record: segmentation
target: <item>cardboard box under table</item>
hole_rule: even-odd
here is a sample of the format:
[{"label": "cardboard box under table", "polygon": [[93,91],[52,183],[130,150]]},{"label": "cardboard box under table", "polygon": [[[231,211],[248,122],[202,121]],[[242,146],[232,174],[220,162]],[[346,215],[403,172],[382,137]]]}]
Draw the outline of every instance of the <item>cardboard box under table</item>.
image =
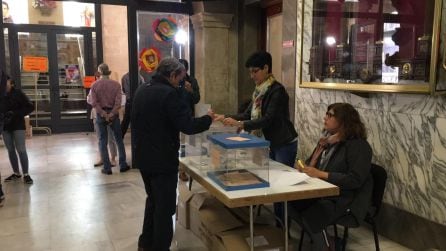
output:
[{"label": "cardboard box under table", "polygon": [[247,134],[228,134],[224,133],[207,136],[210,143],[210,155],[207,174],[211,179],[225,190],[228,191],[257,188],[269,187],[269,141]]},{"label": "cardboard box under table", "polygon": [[243,226],[244,224],[232,215],[224,206],[224,205],[208,193],[194,193],[190,202],[190,228],[193,233],[202,240],[210,250],[213,244],[213,239],[216,235],[221,234],[226,231],[232,230]]},{"label": "cardboard box under table", "polygon": [[[250,229],[246,227],[221,232],[215,235],[212,240],[212,251],[231,251],[235,250],[240,251],[250,251],[249,237],[250,239]],[[256,226],[254,237],[254,247],[256,250],[273,251],[285,250],[283,234],[282,232],[283,230],[273,226]]]}]

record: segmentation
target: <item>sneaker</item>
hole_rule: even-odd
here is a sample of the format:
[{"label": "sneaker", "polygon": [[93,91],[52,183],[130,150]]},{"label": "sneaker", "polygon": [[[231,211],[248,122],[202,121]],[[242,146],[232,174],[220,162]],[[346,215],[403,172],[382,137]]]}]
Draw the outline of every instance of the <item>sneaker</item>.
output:
[{"label": "sneaker", "polygon": [[122,173],[127,171],[130,170],[130,166],[126,165],[126,167],[120,169],[121,174]]},{"label": "sneaker", "polygon": [[101,173],[108,175],[112,175],[112,171],[111,170],[107,170],[103,169],[102,168]]},{"label": "sneaker", "polygon": [[33,181],[29,175],[25,175],[23,179],[24,179],[24,183],[29,184],[33,184]]},{"label": "sneaker", "polygon": [[19,174],[15,174],[15,173],[11,175],[4,180],[5,182],[9,182],[17,180],[21,178],[22,176]]}]

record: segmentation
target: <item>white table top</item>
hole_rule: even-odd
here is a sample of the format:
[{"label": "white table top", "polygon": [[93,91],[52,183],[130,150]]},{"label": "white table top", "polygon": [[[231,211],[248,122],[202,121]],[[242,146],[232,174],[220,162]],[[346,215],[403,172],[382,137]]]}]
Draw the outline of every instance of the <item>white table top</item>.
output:
[{"label": "white table top", "polygon": [[[340,195],[338,187],[320,179],[314,178],[309,178],[303,182],[295,185],[286,185],[274,184],[272,183],[270,187],[262,188],[248,189],[232,191],[226,191],[208,177],[206,172],[199,169],[200,157],[198,156],[188,157],[180,158],[180,163],[194,180],[201,184],[204,187],[213,195],[227,206],[231,208],[252,205],[305,199]],[[272,160],[270,160],[270,170],[276,170],[298,172],[298,171],[280,163]]]}]

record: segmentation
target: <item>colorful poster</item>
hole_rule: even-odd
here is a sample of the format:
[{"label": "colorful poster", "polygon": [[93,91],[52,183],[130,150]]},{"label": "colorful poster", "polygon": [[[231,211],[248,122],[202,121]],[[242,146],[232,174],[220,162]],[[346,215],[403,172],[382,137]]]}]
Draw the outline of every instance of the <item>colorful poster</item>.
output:
[{"label": "colorful poster", "polygon": [[77,82],[80,80],[80,74],[78,65],[65,65],[66,83],[70,83]]}]

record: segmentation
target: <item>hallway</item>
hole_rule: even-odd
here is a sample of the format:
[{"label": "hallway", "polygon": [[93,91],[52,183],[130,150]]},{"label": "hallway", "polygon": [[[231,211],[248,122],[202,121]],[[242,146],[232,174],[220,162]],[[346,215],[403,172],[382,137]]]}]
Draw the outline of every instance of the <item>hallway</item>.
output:
[{"label": "hallway", "polygon": [[[31,176],[34,180],[34,185],[26,185],[21,181],[6,183],[2,182],[6,198],[3,207],[0,207],[0,251],[27,250],[80,250],[84,251],[95,250],[137,250],[137,239],[141,230],[144,212],[145,192],[138,170],[134,170],[121,174],[117,168],[113,168],[113,175],[102,175],[99,168],[92,167],[97,157],[97,146],[94,133],[72,133],[47,136],[35,136],[27,141]],[[178,225],[172,250],[206,250],[201,241],[188,230]],[[348,250],[375,250],[372,234],[366,229],[351,229]],[[3,181],[11,172],[6,150],[0,145],[0,168]],[[381,249],[385,251],[403,251],[407,249],[382,237],[380,239]],[[125,141],[128,159],[130,159],[129,134]],[[294,238],[293,245],[298,242]]]}]

